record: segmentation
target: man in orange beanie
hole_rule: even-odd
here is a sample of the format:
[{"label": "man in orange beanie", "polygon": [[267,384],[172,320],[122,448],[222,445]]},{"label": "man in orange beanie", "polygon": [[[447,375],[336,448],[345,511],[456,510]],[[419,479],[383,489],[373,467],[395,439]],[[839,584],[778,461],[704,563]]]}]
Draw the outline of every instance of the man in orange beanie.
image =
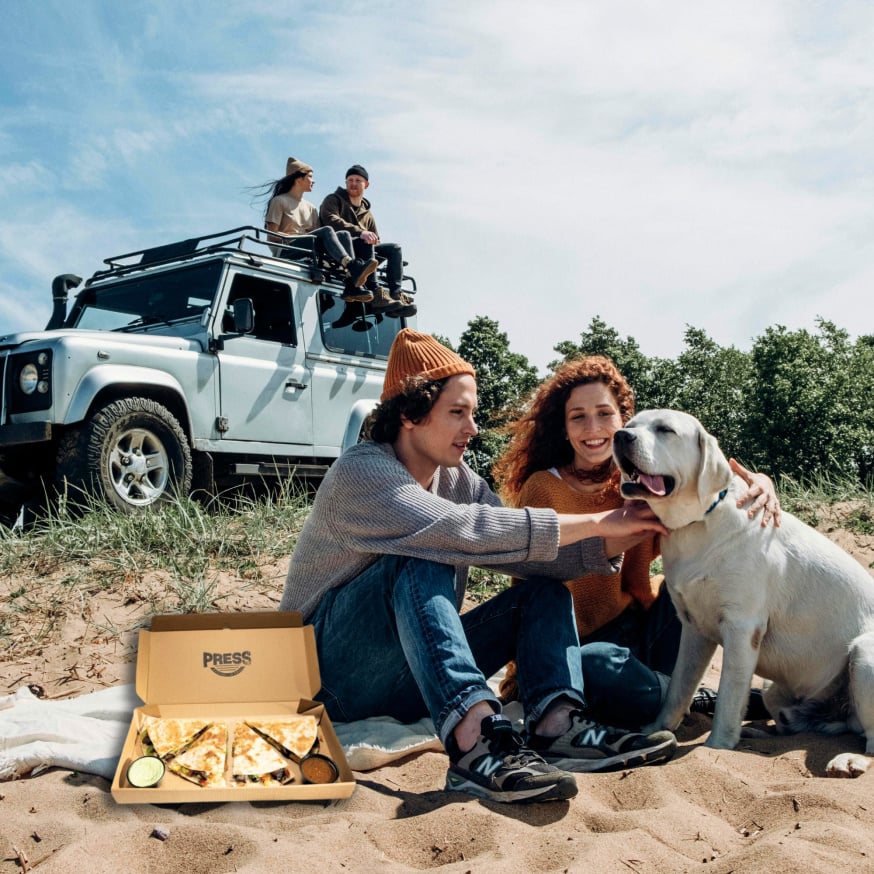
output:
[{"label": "man in orange beanie", "polygon": [[[370,439],[348,449],[330,469],[320,487],[291,560],[280,609],[300,611],[315,628],[322,684],[318,697],[336,722],[386,715],[408,723],[429,714],[450,758],[446,787],[501,802],[567,800],[578,792],[572,772],[608,770],[667,760],[677,746],[672,733],[639,734],[594,723],[585,716],[582,670],[571,597],[561,581],[590,571],[613,571],[623,549],[642,531],[667,532],[645,505],[595,514],[561,515],[547,508],[505,508],[489,486],[462,461],[469,441],[476,433],[477,390],[473,366],[428,335],[404,328],[392,344],[380,403],[369,421]],[[485,679],[515,657],[527,732],[524,738],[515,731]],[[523,580],[473,609],[459,616],[470,565],[491,567]]]}]

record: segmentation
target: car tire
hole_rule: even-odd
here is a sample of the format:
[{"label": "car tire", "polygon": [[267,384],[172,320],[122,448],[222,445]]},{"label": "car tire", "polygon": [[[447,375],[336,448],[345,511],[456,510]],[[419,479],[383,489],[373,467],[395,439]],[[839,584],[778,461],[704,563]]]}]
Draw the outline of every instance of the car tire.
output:
[{"label": "car tire", "polygon": [[59,444],[57,459],[57,485],[75,502],[77,496],[64,487],[72,486],[75,493],[92,495],[102,499],[123,512],[135,512],[190,493],[192,478],[192,455],[186,436],[178,421],[168,409],[158,402],[145,398],[134,397],[114,401],[101,408],[83,425],[66,433]]}]

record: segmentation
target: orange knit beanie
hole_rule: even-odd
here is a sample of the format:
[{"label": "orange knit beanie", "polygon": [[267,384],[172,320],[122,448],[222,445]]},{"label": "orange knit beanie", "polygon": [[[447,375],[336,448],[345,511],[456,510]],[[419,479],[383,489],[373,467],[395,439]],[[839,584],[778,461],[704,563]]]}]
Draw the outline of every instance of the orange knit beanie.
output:
[{"label": "orange knit beanie", "polygon": [[428,334],[420,333],[405,327],[396,336],[390,350],[381,401],[385,402],[401,393],[406,379],[417,376],[430,380],[439,380],[453,375],[468,374],[475,377],[475,372],[473,366]]}]

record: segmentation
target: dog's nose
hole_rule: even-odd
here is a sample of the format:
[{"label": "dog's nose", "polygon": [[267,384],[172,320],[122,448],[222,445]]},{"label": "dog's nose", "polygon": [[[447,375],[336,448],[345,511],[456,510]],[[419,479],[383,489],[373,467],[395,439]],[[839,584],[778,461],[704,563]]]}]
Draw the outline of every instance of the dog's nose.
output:
[{"label": "dog's nose", "polygon": [[623,429],[615,431],[614,438],[614,445],[625,446],[633,442],[635,439],[634,435],[630,431]]}]

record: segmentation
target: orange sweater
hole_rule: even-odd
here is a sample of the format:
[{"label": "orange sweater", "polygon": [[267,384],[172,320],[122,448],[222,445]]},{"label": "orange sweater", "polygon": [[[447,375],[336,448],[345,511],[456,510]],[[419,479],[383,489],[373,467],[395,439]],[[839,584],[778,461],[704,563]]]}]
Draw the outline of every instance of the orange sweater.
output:
[{"label": "orange sweater", "polygon": [[[572,593],[578,632],[581,638],[588,636],[624,611],[632,602],[636,602],[646,609],[654,602],[659,586],[650,579],[650,563],[660,553],[658,535],[654,536],[625,553],[620,573],[610,575],[591,574],[565,583]],[[619,472],[615,473],[599,493],[584,494],[575,490],[552,472],[538,471],[531,475],[522,488],[516,502],[518,506],[551,507],[559,513],[590,513],[619,508],[624,504],[619,491]]]}]

